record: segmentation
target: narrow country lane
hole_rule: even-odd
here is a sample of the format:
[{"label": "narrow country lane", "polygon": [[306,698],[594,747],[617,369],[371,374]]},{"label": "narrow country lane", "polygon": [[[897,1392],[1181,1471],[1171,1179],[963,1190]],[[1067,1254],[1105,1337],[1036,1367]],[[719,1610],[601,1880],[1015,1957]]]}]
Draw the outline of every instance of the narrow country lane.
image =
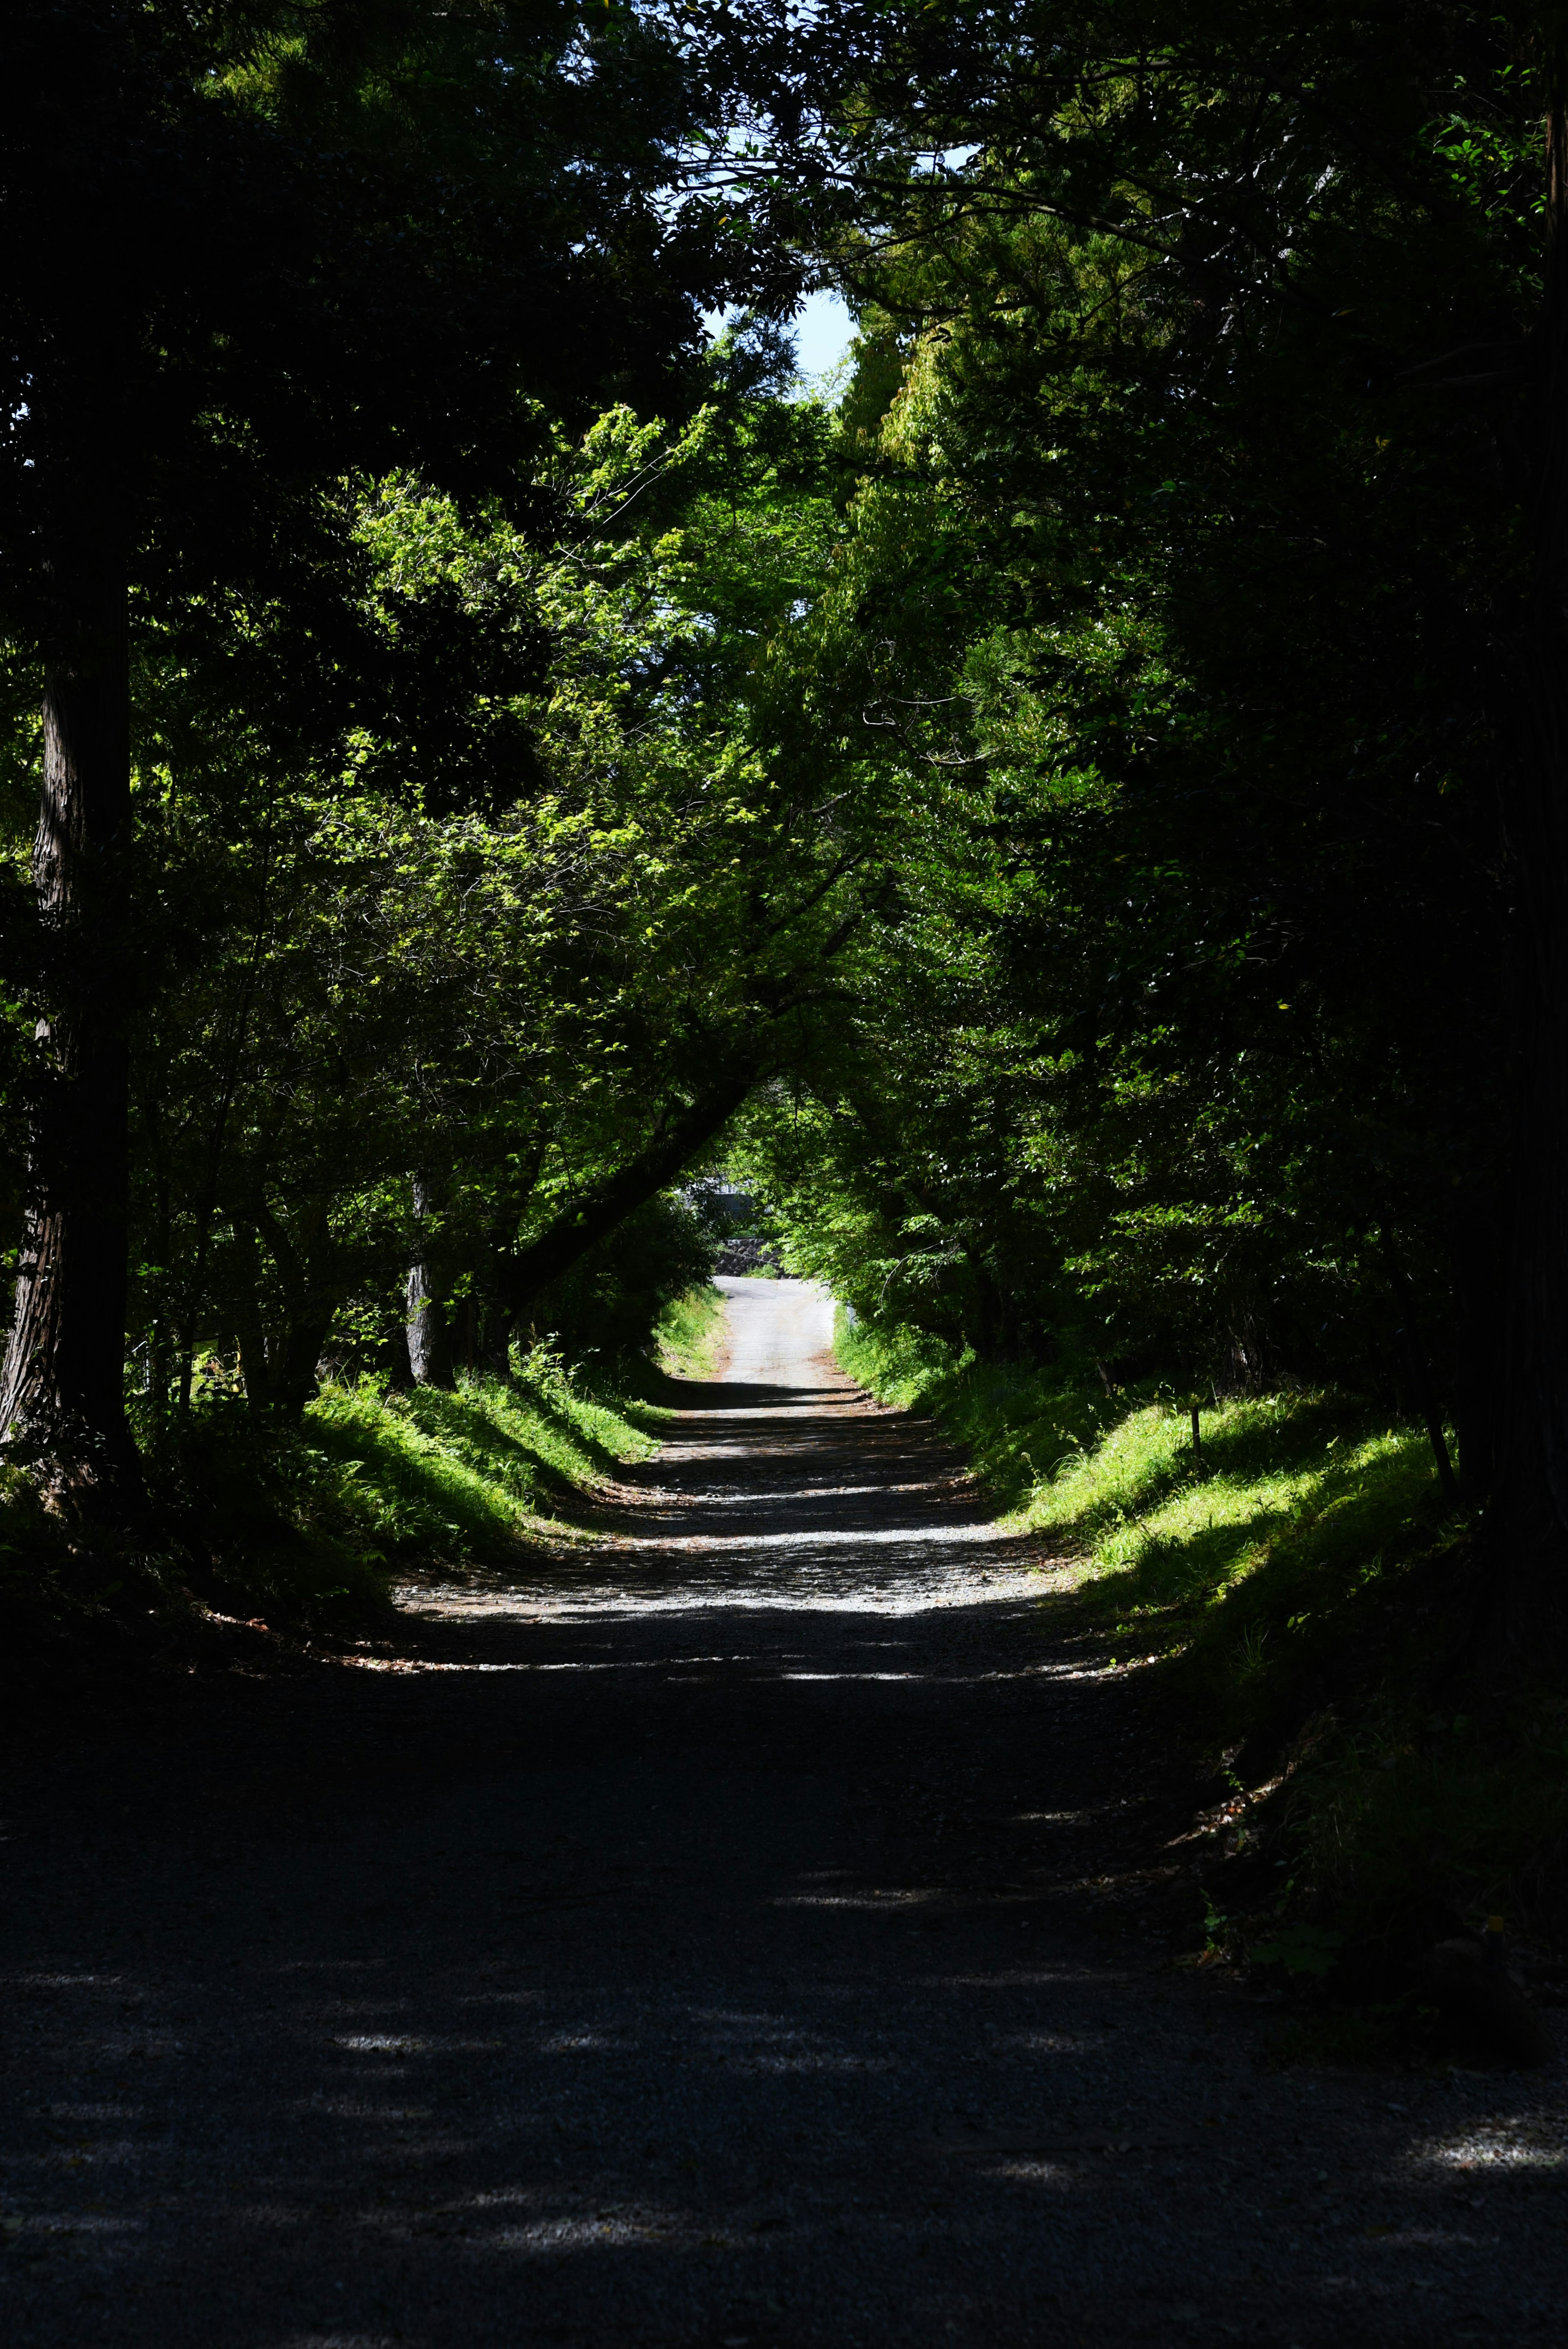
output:
[{"label": "narrow country lane", "polygon": [[1443,2074],[1418,2079],[1268,2068],[1274,2011],[1172,1968],[1163,1943],[1100,1932],[1083,1879],[1114,1868],[1164,1769],[1131,1680],[1101,1671],[1027,1544],[1001,1532],[931,1429],[867,1402],[827,1359],[828,1303],[805,1283],[732,1280],[727,1375],[684,1389],[670,1443],[605,1506],[603,1541],[519,1586],[465,1582],[408,1601],[396,1652],[191,1682],[58,1747],[32,1745],[5,1791],[0,2340],[18,2349],[519,2349],[541,2342],[619,2349],[1053,2344],[1557,2344],[1563,2334],[1566,2106],[1559,2075]]}]

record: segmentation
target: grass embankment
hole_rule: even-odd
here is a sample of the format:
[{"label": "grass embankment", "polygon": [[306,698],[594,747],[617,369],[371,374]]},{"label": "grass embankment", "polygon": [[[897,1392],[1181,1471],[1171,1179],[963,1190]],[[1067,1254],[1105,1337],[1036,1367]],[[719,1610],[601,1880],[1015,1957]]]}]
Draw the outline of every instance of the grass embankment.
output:
[{"label": "grass embankment", "polygon": [[657,1369],[669,1377],[698,1381],[715,1376],[728,1334],[723,1293],[712,1285],[692,1290],[665,1309],[657,1331]]},{"label": "grass embankment", "polygon": [[[289,1614],[375,1601],[398,1575],[505,1563],[541,1540],[571,1538],[571,1505],[624,1463],[646,1456],[657,1447],[621,1398],[594,1395],[548,1352],[537,1350],[522,1361],[513,1379],[465,1377],[453,1391],[388,1392],[376,1381],[326,1386],[308,1408],[297,1436],[270,1448],[264,1460],[220,1432],[195,1485],[215,1518],[211,1576],[220,1604],[226,1594]],[[223,1490],[224,1471],[239,1475],[237,1490]],[[255,1506],[265,1492],[272,1517]]]},{"label": "grass embankment", "polygon": [[1261,1937],[1282,1905],[1328,1920],[1362,1942],[1435,1930],[1500,1909],[1541,1930],[1563,1930],[1568,1826],[1568,1702],[1554,1689],[1525,1689],[1501,1704],[1468,1689],[1456,1643],[1469,1526],[1442,1506],[1425,1432],[1371,1414],[1365,1402],[1328,1392],[1231,1400],[1201,1414],[1202,1455],[1194,1458],[1189,1416],[1152,1386],[1109,1396],[1079,1374],[988,1368],[909,1331],[879,1331],[840,1328],[841,1364],[884,1400],[930,1413],[968,1447],[976,1470],[1018,1529],[1047,1537],[1077,1564],[1076,1599],[1123,1665],[1152,1668],[1183,1708],[1191,1736],[1239,1802],[1212,1886],[1217,1931]]},{"label": "grass embankment", "polygon": [[[212,1544],[217,1587],[289,1612],[371,1602],[401,1573],[507,1563],[537,1543],[573,1538],[573,1505],[621,1466],[656,1451],[662,1378],[707,1376],[724,1334],[723,1299],[707,1288],[677,1299],[660,1316],[654,1357],[613,1388],[595,1390],[592,1362],[573,1369],[545,1346],[522,1358],[512,1379],[467,1378],[451,1393],[430,1389],[390,1392],[376,1380],[325,1388],[307,1410],[298,1438],[275,1450],[268,1464],[237,1456],[242,1475],[264,1477],[274,1501],[273,1539],[259,1542],[219,1500],[231,1540]],[[232,1440],[213,1447],[216,1479],[236,1453]]]},{"label": "grass embankment", "polygon": [[133,1592],[138,1614],[164,1592],[172,1621],[191,1594],[219,1611],[288,1629],[318,1629],[360,1618],[385,1605],[393,1583],[410,1575],[520,1561],[537,1545],[582,1538],[573,1523],[573,1506],[620,1466],[656,1451],[661,1376],[706,1376],[723,1332],[722,1298],[709,1288],[667,1307],[656,1332],[657,1354],[631,1392],[595,1389],[592,1364],[573,1371],[545,1347],[522,1359],[512,1379],[467,1377],[453,1390],[392,1391],[382,1379],[325,1386],[296,1424],[255,1420],[242,1398],[215,1382],[178,1437],[150,1428],[143,1442],[168,1551],[144,1557],[85,1557],[46,1513],[20,1470],[0,1470],[0,1608],[26,1643],[67,1641],[97,1620],[107,1626]]}]

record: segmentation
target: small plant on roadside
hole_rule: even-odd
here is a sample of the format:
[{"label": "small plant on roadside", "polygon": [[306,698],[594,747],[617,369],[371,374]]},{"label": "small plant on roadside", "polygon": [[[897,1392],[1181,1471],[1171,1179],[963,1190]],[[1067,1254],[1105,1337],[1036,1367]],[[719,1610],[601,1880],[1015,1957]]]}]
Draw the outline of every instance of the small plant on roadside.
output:
[{"label": "small plant on roadside", "polygon": [[1320,1979],[1332,1971],[1346,1943],[1343,1932],[1300,1920],[1282,1927],[1271,1940],[1254,1944],[1248,1952],[1250,1962],[1256,1967],[1280,1967],[1287,1976]]}]

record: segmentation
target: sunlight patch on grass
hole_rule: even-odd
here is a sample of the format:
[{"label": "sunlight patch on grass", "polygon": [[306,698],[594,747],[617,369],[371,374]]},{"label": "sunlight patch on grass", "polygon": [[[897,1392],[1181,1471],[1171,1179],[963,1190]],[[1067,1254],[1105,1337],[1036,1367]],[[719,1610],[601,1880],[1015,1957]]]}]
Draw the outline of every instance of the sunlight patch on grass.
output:
[{"label": "sunlight patch on grass", "polygon": [[1096,1393],[1087,1367],[1035,1370],[987,1365],[910,1330],[878,1331],[862,1325],[839,1330],[840,1361],[884,1400],[931,1413],[968,1447],[977,1475],[1007,1507],[1012,1529],[1052,1537],[1079,1561],[1072,1588],[1141,1656],[1186,1651],[1218,1728],[1246,1724],[1292,1675],[1346,1636],[1361,1599],[1432,1545],[1442,1521],[1429,1445],[1419,1429],[1370,1423],[1367,1403],[1330,1390],[1236,1398],[1200,1412],[1201,1451],[1194,1454],[1190,1414],[1156,1389]]},{"label": "sunlight patch on grass", "polygon": [[1065,1535],[1086,1546],[1100,1575],[1137,1575],[1150,1599],[1175,1598],[1192,1588],[1228,1582],[1264,1565],[1286,1536],[1317,1564],[1351,1552],[1364,1557],[1398,1530],[1429,1497],[1434,1474],[1425,1434],[1406,1427],[1370,1432],[1355,1428],[1353,1407],[1333,1396],[1299,1395],[1236,1400],[1202,1414],[1202,1452],[1193,1457],[1189,1420],[1157,1402],[1133,1410],[1096,1445],[1033,1489],[1015,1519],[1024,1529]]},{"label": "sunlight patch on grass", "polygon": [[[840,1361],[882,1399],[934,1416],[967,1447],[977,1475],[1012,1512],[1006,1522],[1077,1557],[1045,1604],[1065,1599],[1103,1633],[1113,1662],[1159,1665],[1186,1713],[1192,1742],[1243,1793],[1231,1764],[1255,1774],[1259,1815],[1239,1805],[1224,1846],[1214,1845],[1208,1880],[1238,1947],[1275,1950],[1334,1918],[1333,1942],[1437,1931],[1434,1912],[1476,1920],[1498,1910],[1560,1935],[1568,1914],[1568,1701],[1554,1683],[1522,1687],[1504,1703],[1458,1685],[1454,1640],[1462,1635],[1468,1519],[1444,1504],[1425,1431],[1379,1416],[1367,1400],[1327,1389],[1237,1398],[1202,1411],[1196,1457],[1189,1413],[1152,1385],[1107,1397],[1088,1363],[1073,1371],[985,1366],[927,1336],[861,1326],[839,1330]],[[1373,2051],[1389,2039],[1376,2012],[1349,2019],[1336,2054],[1325,2040],[1312,2060],[1351,2060],[1356,2032]],[[1220,1889],[1233,1859],[1243,1873],[1260,1831],[1279,1863],[1233,1895]]]},{"label": "sunlight patch on grass", "polygon": [[931,1413],[968,1447],[976,1473],[1008,1509],[1013,1529],[1052,1536],[1076,1552],[1108,1607],[1136,1613],[1222,1596],[1227,1588],[1273,1565],[1274,1581],[1327,1570],[1336,1583],[1379,1569],[1387,1554],[1408,1549],[1412,1533],[1430,1528],[1435,1488],[1433,1464],[1425,1433],[1408,1425],[1369,1424],[1367,1405],[1333,1391],[1234,1398],[1200,1412],[1201,1451],[1194,1454],[1190,1414],[1155,1389],[1097,1393],[1084,1367],[1038,1370],[987,1365],[913,1331],[874,1331],[863,1324],[839,1331],[838,1359],[885,1402]]},{"label": "sunlight patch on grass", "polygon": [[834,1351],[842,1369],[882,1401],[936,1420],[968,1449],[976,1473],[1003,1505],[1017,1509],[1062,1461],[1092,1447],[1119,1414],[1114,1403],[1092,1392],[1078,1369],[1034,1369],[980,1363],[970,1351],[959,1353],[942,1340],[903,1327],[883,1330],[864,1322],[851,1324],[841,1306],[837,1315]]},{"label": "sunlight patch on grass", "polygon": [[690,1381],[714,1378],[728,1331],[723,1292],[711,1284],[691,1290],[665,1308],[656,1328],[657,1361],[665,1375]]},{"label": "sunlight patch on grass", "polygon": [[306,1443],[335,1474],[337,1511],[377,1547],[425,1552],[440,1562],[489,1556],[528,1535],[567,1493],[589,1488],[620,1463],[647,1457],[657,1446],[612,1403],[581,1393],[552,1356],[538,1352],[525,1360],[516,1383],[488,1378],[468,1379],[450,1393],[429,1388],[388,1394],[373,1381],[324,1389],[306,1413]]}]

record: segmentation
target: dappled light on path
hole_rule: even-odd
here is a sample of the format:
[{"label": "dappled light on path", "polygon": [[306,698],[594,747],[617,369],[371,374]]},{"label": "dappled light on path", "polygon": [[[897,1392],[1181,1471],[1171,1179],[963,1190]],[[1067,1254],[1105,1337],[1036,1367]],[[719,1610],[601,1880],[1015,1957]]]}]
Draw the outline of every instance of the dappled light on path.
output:
[{"label": "dappled light on path", "polygon": [[1094,1641],[1049,1606],[1050,1561],[996,1525],[933,1430],[872,1405],[827,1359],[827,1300],[802,1283],[728,1282],[734,1339],[727,1377],[672,1391],[666,1448],[608,1495],[587,1542],[506,1581],[484,1574],[412,1593],[391,1636],[283,1671],[181,1690],[67,1764],[51,1752],[15,1795],[4,1975],[13,2097],[0,2184],[0,2330],[8,2349],[510,2349],[536,2341],[604,2349],[976,2349],[1086,2339],[1151,2349],[1235,2337],[1271,2349],[1443,2349],[1489,2334],[1554,2349],[1568,2261],[1527,2199],[1564,2174],[1552,2090],[1460,2075],[1398,2085],[1268,2067],[1271,2014],[1171,1966],[1161,1940],[1096,1932],[1100,1891],[1144,1863],[1163,1795],[1161,1751]]},{"label": "dappled light on path", "polygon": [[872,1407],[830,1362],[831,1304],[811,1283],[731,1278],[719,1282],[728,1296],[732,1334],[727,1374],[720,1384],[671,1384],[672,1429],[657,1461],[623,1487],[604,1552],[488,1589],[476,1581],[420,1596],[421,1610],[451,1622],[521,1614],[532,1621],[709,1611],[721,1616],[808,1609],[892,1616],[1032,1599],[1039,1592],[1040,1546],[997,1527],[953,1459],[945,1475],[934,1475],[931,1436]]}]

